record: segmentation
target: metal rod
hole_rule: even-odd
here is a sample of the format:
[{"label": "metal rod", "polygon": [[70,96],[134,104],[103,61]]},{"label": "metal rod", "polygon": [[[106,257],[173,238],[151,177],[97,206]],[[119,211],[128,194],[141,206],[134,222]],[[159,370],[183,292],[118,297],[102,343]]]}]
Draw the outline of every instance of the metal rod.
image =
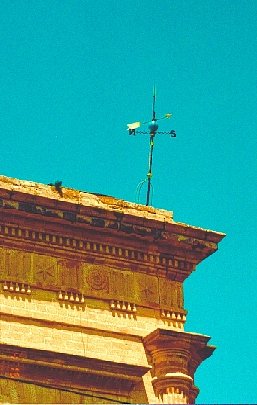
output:
[{"label": "metal rod", "polygon": [[156,88],[154,84],[153,89],[153,99],[152,114],[152,120],[155,120],[156,118],[155,108],[156,96]]},{"label": "metal rod", "polygon": [[147,195],[146,202],[146,206],[148,206],[149,205],[150,197],[151,186],[152,170],[153,152],[154,144],[154,138],[155,134],[153,133],[151,133],[150,136],[150,142],[149,159],[149,169],[147,174],[148,182]]},{"label": "metal rod", "polygon": [[[152,112],[152,119],[153,120],[141,123],[140,122],[136,122],[132,124],[128,124],[129,134],[137,134],[135,133],[144,134],[150,134],[150,146],[149,151],[148,168],[148,172],[145,180],[140,183],[137,188],[138,192],[138,200],[139,202],[140,193],[143,186],[147,181],[146,205],[152,204],[152,197],[151,192],[153,189],[151,182],[152,180],[153,148],[154,150],[154,138],[156,134],[168,134],[172,137],[176,137],[176,134],[174,130],[168,132],[164,131],[158,131],[158,125],[157,121],[162,120],[160,119],[170,118],[172,114],[168,113],[164,115],[164,116],[160,118],[156,118],[155,106],[156,102],[156,88],[154,84],[153,89]],[[141,124],[148,124],[148,131],[136,131],[136,129],[140,127]]]}]

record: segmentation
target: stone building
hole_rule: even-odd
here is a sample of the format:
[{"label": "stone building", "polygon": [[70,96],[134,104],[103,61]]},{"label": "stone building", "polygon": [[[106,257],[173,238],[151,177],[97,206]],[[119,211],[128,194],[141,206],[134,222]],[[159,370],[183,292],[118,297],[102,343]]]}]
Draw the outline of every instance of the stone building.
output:
[{"label": "stone building", "polygon": [[183,304],[183,282],[201,261],[216,251],[218,242],[223,238],[224,234],[187,225],[173,221],[172,212],[134,204],[103,195],[86,193],[66,188],[44,185],[0,176],[0,403],[194,403],[199,390],[194,384],[194,372],[201,362],[212,354],[215,347],[208,345],[209,337],[201,334],[183,332],[187,314]]}]

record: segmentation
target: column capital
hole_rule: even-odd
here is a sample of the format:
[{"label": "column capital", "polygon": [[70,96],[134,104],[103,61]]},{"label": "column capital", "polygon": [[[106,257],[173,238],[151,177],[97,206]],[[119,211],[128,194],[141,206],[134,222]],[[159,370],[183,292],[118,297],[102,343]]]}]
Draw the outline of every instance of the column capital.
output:
[{"label": "column capital", "polygon": [[144,343],[146,351],[150,355],[153,367],[153,371],[154,377],[152,382],[157,396],[161,402],[186,403],[194,403],[196,397],[199,391],[194,385],[194,375],[195,371],[202,361],[210,356],[216,348],[207,344],[211,337],[197,334],[160,329],[157,329],[144,338]]}]

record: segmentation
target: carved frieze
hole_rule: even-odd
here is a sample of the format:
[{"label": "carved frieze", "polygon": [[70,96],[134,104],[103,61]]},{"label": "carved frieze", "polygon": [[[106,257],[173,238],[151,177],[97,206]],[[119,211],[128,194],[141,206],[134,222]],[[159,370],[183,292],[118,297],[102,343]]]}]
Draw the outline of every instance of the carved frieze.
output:
[{"label": "carved frieze", "polygon": [[56,284],[60,286],[60,289],[68,290],[72,290],[80,291],[82,287],[83,282],[82,277],[82,273],[81,264],[79,261],[75,260],[59,259],[60,258],[56,259],[56,260],[58,271],[58,275],[57,279]]},{"label": "carved frieze", "polygon": [[15,289],[19,292],[25,286],[31,286],[32,290],[36,288],[63,292],[64,296],[66,291],[76,294],[83,294],[84,297],[88,297],[111,300],[117,300],[151,308],[158,308],[164,310],[168,310],[172,309],[178,311],[183,308],[183,295],[181,283],[165,279],[151,274],[139,273],[128,268],[119,269],[110,265],[102,264],[88,263],[84,260],[75,260],[53,257],[49,255],[4,248],[0,248],[0,276],[3,283],[3,289],[7,291],[11,288]]},{"label": "carved frieze", "polygon": [[25,252],[17,250],[7,249],[0,248],[0,275],[1,279],[20,282],[31,282],[31,255]]},{"label": "carved frieze", "polygon": [[159,280],[160,298],[160,304],[163,309],[167,308],[182,308],[183,306],[183,287],[181,283],[173,281],[168,280],[165,278],[160,278]]},{"label": "carved frieze", "polygon": [[129,302],[134,300],[130,298],[134,298],[134,296],[132,292],[134,291],[134,280],[133,273],[130,271],[122,270],[124,271],[116,270],[112,270],[111,285],[111,290],[112,298],[114,299],[118,297],[119,297],[119,300],[127,301]]},{"label": "carved frieze", "polygon": [[90,294],[95,295],[99,295],[105,297],[105,296],[109,296],[110,292],[110,272],[108,268],[100,266],[101,265],[92,265],[90,266],[84,266],[84,270],[85,276],[84,274],[85,290]]},{"label": "carved frieze", "polygon": [[57,282],[57,259],[54,257],[32,253],[31,256],[31,265],[33,276],[33,283],[41,287],[48,287],[55,286]]},{"label": "carved frieze", "polygon": [[159,305],[158,279],[156,276],[152,276],[140,273],[136,273],[134,274],[135,282],[135,302],[138,303],[145,303],[146,306],[154,307]]}]

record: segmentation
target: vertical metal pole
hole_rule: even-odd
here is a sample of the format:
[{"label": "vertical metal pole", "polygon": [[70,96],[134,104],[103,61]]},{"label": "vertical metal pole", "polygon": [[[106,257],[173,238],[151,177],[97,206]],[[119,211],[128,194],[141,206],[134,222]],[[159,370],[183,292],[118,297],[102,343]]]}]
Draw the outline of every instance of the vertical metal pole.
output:
[{"label": "vertical metal pole", "polygon": [[[152,170],[153,153],[154,143],[154,138],[156,129],[152,130],[150,133],[150,142],[149,161],[149,168],[147,176],[148,182],[147,191],[146,206],[148,206],[150,201],[151,186]],[[156,99],[156,89],[154,84],[153,89],[153,95],[152,114],[152,123],[155,123],[156,121],[155,105]]]},{"label": "vertical metal pole", "polygon": [[148,206],[150,201],[151,184],[152,172],[153,151],[154,145],[154,139],[155,133],[151,133],[150,136],[150,143],[149,160],[149,168],[147,176],[148,180],[147,196],[146,201],[146,206]]},{"label": "vertical metal pole", "polygon": [[154,121],[156,118],[155,108],[156,96],[156,89],[154,85],[153,92],[153,98],[152,113],[152,120]]}]

